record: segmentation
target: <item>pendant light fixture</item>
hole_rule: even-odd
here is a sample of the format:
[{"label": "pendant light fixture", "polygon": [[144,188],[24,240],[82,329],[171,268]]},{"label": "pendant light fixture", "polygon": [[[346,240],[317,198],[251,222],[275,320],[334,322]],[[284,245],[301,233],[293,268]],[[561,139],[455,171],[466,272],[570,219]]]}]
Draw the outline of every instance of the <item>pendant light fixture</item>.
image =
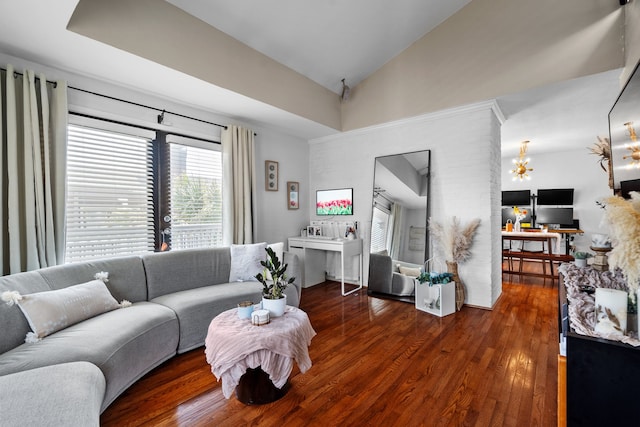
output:
[{"label": "pendant light fixture", "polygon": [[528,167],[530,159],[525,157],[527,151],[528,145],[530,141],[521,141],[520,148],[519,156],[517,159],[513,159],[514,167],[510,172],[513,176],[514,181],[518,179],[523,182],[524,178],[528,180],[532,178],[527,173],[533,171],[533,169]]}]

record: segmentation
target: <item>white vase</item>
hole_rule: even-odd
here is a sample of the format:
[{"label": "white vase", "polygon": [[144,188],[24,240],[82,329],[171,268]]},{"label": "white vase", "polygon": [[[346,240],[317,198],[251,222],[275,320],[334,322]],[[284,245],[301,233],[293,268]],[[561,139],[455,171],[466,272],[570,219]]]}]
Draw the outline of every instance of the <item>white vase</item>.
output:
[{"label": "white vase", "polygon": [[587,265],[587,259],[578,259],[577,257],[574,261],[574,264],[578,267],[586,267]]},{"label": "white vase", "polygon": [[262,305],[263,309],[269,310],[270,314],[270,317],[278,317],[283,315],[286,307],[286,294],[284,297],[279,299],[272,299],[262,298]]}]

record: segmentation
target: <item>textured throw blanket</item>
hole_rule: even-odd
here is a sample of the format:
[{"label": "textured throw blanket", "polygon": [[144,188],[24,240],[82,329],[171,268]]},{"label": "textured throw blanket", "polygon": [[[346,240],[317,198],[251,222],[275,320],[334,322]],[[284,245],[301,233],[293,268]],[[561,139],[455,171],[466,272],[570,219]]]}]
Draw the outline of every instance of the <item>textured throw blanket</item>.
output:
[{"label": "textured throw blanket", "polygon": [[607,288],[628,291],[626,280],[620,270],[600,272],[590,267],[582,268],[577,267],[572,263],[564,263],[557,269],[563,275],[567,293],[570,327],[578,334],[623,342],[635,346],[640,346],[640,341],[636,332],[630,332],[628,336],[622,336],[615,334],[604,334],[595,332],[596,319],[595,310],[595,294],[589,294],[580,289],[583,285],[601,288]]},{"label": "textured throw blanket", "polygon": [[253,326],[249,319],[238,319],[237,309],[228,310],[215,317],[210,324],[205,342],[206,359],[218,381],[222,380],[222,388],[225,398],[230,398],[240,379],[247,369],[260,367],[266,373],[277,388],[282,388],[286,383],[292,370],[294,359],[302,373],[306,372],[312,365],[308,352],[308,347],[316,333],[313,329],[305,312],[288,305],[283,316],[272,318],[269,324],[260,326]]}]

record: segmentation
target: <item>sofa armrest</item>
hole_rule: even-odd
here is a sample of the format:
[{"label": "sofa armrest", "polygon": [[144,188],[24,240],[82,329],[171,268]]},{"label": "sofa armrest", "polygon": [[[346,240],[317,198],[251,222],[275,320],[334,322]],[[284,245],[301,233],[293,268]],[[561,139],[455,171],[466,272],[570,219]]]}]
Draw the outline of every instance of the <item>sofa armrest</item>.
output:
[{"label": "sofa armrest", "polygon": [[297,290],[299,295],[301,295],[301,289],[302,273],[301,264],[299,258],[295,253],[284,251],[283,253],[284,263],[288,265],[286,273],[288,277],[293,277],[296,279],[293,283]]}]

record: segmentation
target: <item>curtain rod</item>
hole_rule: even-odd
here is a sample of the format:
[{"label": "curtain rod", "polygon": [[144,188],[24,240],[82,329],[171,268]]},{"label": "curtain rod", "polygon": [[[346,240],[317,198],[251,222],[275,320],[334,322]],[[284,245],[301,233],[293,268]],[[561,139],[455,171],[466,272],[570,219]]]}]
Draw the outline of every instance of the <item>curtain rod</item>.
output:
[{"label": "curtain rod", "polygon": [[[228,126],[185,115],[146,105],[114,97],[83,89],[71,86],[68,86],[68,88],[89,94],[102,97],[113,100],[157,111],[161,113],[158,117],[159,124],[165,113],[192,120],[212,125],[226,129],[228,129]],[[18,75],[22,76],[25,74],[14,70],[14,76]],[[46,80],[47,83],[50,83],[56,86],[58,82]],[[7,71],[6,68],[0,68],[0,70]],[[257,135],[254,131],[254,136]],[[154,130],[154,129],[148,128]]]},{"label": "curtain rod", "polygon": [[180,117],[212,125],[226,129],[228,128],[228,126],[219,124],[201,119],[188,116],[158,108],[118,98],[79,88],[70,86],[68,88],[89,94],[113,100],[157,111],[161,113],[158,117],[159,123],[161,123],[160,117],[163,118],[165,113],[171,114]]},{"label": "curtain rod", "polygon": [[[112,119],[109,119],[88,114],[71,111],[69,111],[69,114],[92,119],[103,121],[120,125],[128,126],[154,132],[159,130],[157,129],[146,126],[134,124]],[[167,135],[172,135],[215,144],[221,144],[221,142],[199,137],[172,132],[166,132]]]}]

